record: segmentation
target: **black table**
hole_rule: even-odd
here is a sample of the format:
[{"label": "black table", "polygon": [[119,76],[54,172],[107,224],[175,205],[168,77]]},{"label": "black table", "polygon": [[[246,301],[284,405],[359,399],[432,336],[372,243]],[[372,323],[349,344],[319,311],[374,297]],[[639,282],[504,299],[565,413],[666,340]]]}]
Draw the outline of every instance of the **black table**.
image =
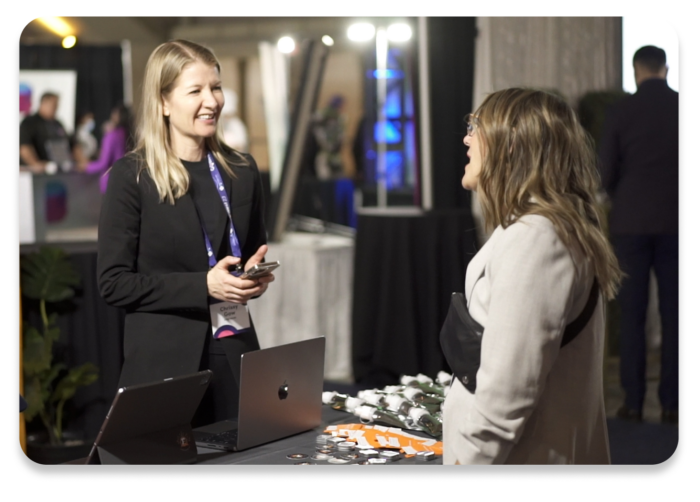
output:
[{"label": "black table", "polygon": [[[197,464],[212,465],[294,465],[299,462],[309,462],[316,465],[358,465],[359,459],[346,464],[331,464],[327,461],[316,461],[310,458],[315,453],[317,445],[315,441],[318,435],[323,434],[327,426],[345,423],[359,423],[359,418],[346,412],[338,411],[324,405],[322,411],[322,424],[315,429],[267,444],[239,452],[223,452],[213,449],[198,447],[198,459]],[[437,456],[436,460],[426,461],[419,461],[414,457],[407,458],[402,455],[402,459],[395,461],[388,462],[384,465],[442,465],[442,456]],[[298,460],[287,459],[287,455],[295,453],[307,454],[309,458]],[[407,432],[430,439],[430,437],[417,431],[407,431]]]},{"label": "black table", "polygon": [[[196,464],[201,465],[294,465],[300,462],[309,462],[315,465],[357,465],[360,460],[352,461],[346,464],[332,464],[327,461],[315,461],[310,458],[316,451],[316,439],[318,435],[323,434],[327,426],[348,423],[358,423],[359,419],[349,413],[335,410],[323,404],[321,425],[309,431],[246,450],[239,452],[223,452],[219,450],[197,447],[198,458]],[[400,460],[388,462],[383,465],[442,465],[442,457],[438,456],[432,461],[419,461],[414,457],[406,458],[402,453]],[[295,453],[306,454],[309,458],[298,460],[287,459],[287,455]],[[77,465],[85,465],[86,457],[66,463]],[[407,431],[412,434],[430,439],[431,437],[418,431]]]}]

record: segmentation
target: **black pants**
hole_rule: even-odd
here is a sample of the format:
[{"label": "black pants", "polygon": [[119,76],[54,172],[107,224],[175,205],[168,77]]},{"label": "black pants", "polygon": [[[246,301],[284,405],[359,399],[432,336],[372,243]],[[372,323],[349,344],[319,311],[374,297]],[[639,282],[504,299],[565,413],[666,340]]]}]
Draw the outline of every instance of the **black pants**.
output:
[{"label": "black pants", "polygon": [[239,403],[240,369],[241,355],[246,352],[260,349],[251,318],[251,328],[249,332],[217,340],[208,334],[202,354],[199,370],[210,369],[213,373],[213,377],[192,421],[192,427],[198,427],[228,419],[237,419]]},{"label": "black pants", "polygon": [[625,404],[630,408],[642,411],[646,389],[646,358],[647,352],[645,330],[649,292],[650,271],[653,267],[658,283],[659,301],[662,329],[661,370],[658,394],[663,410],[678,410],[679,308],[679,264],[678,235],[638,235],[616,234],[611,237],[623,272],[628,276],[623,278],[618,300],[621,311],[620,336],[620,371],[621,383],[625,393]]},{"label": "black pants", "polygon": [[238,385],[224,350],[219,346],[221,342],[208,335],[202,355],[200,370],[208,369],[213,372],[213,377],[192,420],[192,426],[197,427],[211,424],[223,420],[237,418],[238,396],[239,392]]}]

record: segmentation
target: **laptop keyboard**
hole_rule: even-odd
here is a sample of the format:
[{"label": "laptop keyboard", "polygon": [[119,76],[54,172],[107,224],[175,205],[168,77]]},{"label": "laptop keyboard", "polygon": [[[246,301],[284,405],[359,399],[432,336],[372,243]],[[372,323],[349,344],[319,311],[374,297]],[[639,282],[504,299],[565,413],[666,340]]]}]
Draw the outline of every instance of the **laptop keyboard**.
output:
[{"label": "laptop keyboard", "polygon": [[216,434],[206,438],[206,443],[231,444],[236,444],[238,434],[238,430],[232,430]]}]

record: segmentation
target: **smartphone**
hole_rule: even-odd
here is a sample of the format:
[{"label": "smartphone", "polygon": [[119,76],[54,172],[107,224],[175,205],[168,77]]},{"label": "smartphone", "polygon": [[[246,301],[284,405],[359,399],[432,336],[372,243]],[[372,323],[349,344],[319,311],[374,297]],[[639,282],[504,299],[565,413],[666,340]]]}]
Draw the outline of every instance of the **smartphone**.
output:
[{"label": "smartphone", "polygon": [[274,262],[266,262],[255,265],[247,270],[243,272],[233,273],[238,277],[242,279],[251,279],[263,276],[269,274],[273,270],[279,267],[281,262],[276,261]]}]

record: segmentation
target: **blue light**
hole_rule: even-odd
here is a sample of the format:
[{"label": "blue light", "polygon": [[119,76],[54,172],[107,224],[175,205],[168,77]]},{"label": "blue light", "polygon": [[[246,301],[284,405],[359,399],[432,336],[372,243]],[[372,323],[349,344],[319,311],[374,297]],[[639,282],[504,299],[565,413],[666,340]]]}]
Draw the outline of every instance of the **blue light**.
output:
[{"label": "blue light", "polygon": [[388,50],[387,57],[387,67],[392,68],[400,67],[401,65],[398,58],[400,57],[401,51],[395,48]]},{"label": "blue light", "polygon": [[413,185],[415,182],[415,174],[413,171],[413,166],[415,166],[416,149],[415,140],[415,129],[413,121],[407,121],[405,124],[405,146],[404,151],[406,155],[405,158],[405,180],[407,185]]},{"label": "blue light", "polygon": [[396,86],[387,93],[384,110],[386,118],[395,119],[402,117],[400,87]]},{"label": "blue light", "polygon": [[398,151],[388,151],[386,154],[386,183],[387,189],[401,188],[403,184],[403,174],[404,156],[402,152]]},{"label": "blue light", "polygon": [[405,94],[404,109],[404,113],[406,117],[413,117],[414,113],[413,93],[409,86]]},{"label": "blue light", "polygon": [[387,79],[391,79],[395,78],[398,79],[404,77],[404,73],[400,70],[387,69],[385,70],[379,70],[369,71],[367,75],[368,77],[372,77],[376,79],[383,78]]},{"label": "blue light", "polygon": [[380,143],[383,139],[385,143],[390,144],[395,144],[401,142],[401,133],[398,127],[394,123],[387,121],[383,130],[379,122],[376,122],[374,128],[374,134],[375,142]]}]

